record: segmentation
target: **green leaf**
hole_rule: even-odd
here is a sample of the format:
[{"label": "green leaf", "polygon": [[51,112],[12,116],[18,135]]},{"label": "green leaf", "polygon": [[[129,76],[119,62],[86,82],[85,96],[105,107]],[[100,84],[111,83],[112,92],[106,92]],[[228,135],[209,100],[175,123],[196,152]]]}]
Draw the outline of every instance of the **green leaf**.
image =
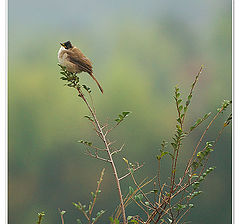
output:
[{"label": "green leaf", "polygon": [[82,85],[85,90],[90,93],[91,93],[91,91],[90,87],[86,86],[87,85]]},{"label": "green leaf", "polygon": [[63,211],[60,212],[61,215],[63,215],[67,212],[63,210]]},{"label": "green leaf", "polygon": [[129,113],[130,115],[130,112],[128,111],[124,111],[126,112],[122,112],[122,113],[124,117],[128,116]]},{"label": "green leaf", "polygon": [[77,224],[82,224],[81,220],[79,219],[75,220],[77,221]]},{"label": "green leaf", "polygon": [[195,171],[198,167],[199,165],[199,163],[194,161],[191,166],[192,166]]},{"label": "green leaf", "polygon": [[179,118],[178,117],[177,122],[181,124],[181,119]]},{"label": "green leaf", "polygon": [[92,142],[89,142],[82,140],[77,141],[82,144],[84,144],[88,146],[92,146]]},{"label": "green leaf", "polygon": [[86,118],[93,122],[94,121],[93,118],[87,115],[85,115],[84,118]]},{"label": "green leaf", "polygon": [[189,106],[190,102],[190,100],[187,100],[186,103],[186,108]]},{"label": "green leaf", "polygon": [[132,216],[128,216],[127,219],[129,221],[134,217]]},{"label": "green leaf", "polygon": [[193,95],[189,95],[188,98],[189,102],[191,100],[192,96]]},{"label": "green leaf", "polygon": [[177,204],[177,208],[176,206],[177,211],[184,209],[188,206],[186,205]]},{"label": "green leaf", "polygon": [[134,190],[130,185],[129,187],[129,193],[131,196],[134,192]]},{"label": "green leaf", "polygon": [[201,191],[197,191],[199,192],[194,192],[189,194],[188,197],[192,199],[193,198],[197,196],[203,192]]},{"label": "green leaf", "polygon": [[131,168],[129,169],[130,173],[133,173],[135,171],[133,170],[135,169]]},{"label": "green leaf", "polygon": [[195,189],[199,188],[200,182],[197,181],[192,184],[194,190],[197,190]]},{"label": "green leaf", "polygon": [[183,108],[183,106],[181,104],[179,107],[179,111],[181,112]]},{"label": "green leaf", "polygon": [[178,100],[177,101],[178,106],[182,101],[182,99],[180,99]]},{"label": "green leaf", "polygon": [[125,119],[123,118],[125,118],[131,113],[128,111],[123,111],[125,112],[121,112],[123,113],[118,115],[119,118],[115,119],[116,122],[119,123]]},{"label": "green leaf", "polygon": [[141,194],[137,194],[139,195],[135,195],[135,197],[134,197],[136,201],[141,201],[143,199],[143,195]]}]

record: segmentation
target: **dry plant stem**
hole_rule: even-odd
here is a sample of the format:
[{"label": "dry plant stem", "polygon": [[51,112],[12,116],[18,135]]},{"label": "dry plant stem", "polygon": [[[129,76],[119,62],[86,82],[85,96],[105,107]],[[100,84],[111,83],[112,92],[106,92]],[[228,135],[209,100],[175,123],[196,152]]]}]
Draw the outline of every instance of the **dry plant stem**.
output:
[{"label": "dry plant stem", "polygon": [[[196,146],[192,156],[191,159],[190,159],[185,172],[183,176],[179,182],[176,186],[173,192],[171,187],[170,194],[171,194],[175,192],[181,184],[188,171],[188,170],[190,167],[189,163],[190,164],[191,164],[195,154],[201,142],[207,131],[215,120],[223,110],[223,108],[221,108],[221,109],[210,122],[206,129],[204,131],[199,141]],[[171,208],[170,203],[171,199],[175,197],[180,193],[193,184],[195,182],[191,182],[181,187],[181,189],[174,194],[169,196],[169,201],[168,201],[170,208],[169,208],[171,213]],[[206,161],[205,164],[205,165],[200,172],[199,176],[200,176],[204,169],[206,165]],[[220,132],[216,140],[217,140],[219,139],[219,135],[222,133],[223,129]],[[166,213],[160,216],[159,215],[159,220],[163,215],[167,214]],[[155,212],[153,216],[153,217],[158,214]],[[164,209],[166,208],[166,205],[165,204]],[[216,141],[215,140],[215,145],[216,143]],[[171,186],[173,187],[172,183]],[[184,197],[183,199],[185,199]],[[182,201],[181,199],[180,201]],[[184,214],[186,214],[185,212]],[[176,157],[177,159],[177,156]],[[176,160],[175,161],[176,163]]]},{"label": "dry plant stem", "polygon": [[158,170],[158,175],[157,176],[159,189],[161,189],[160,178],[160,160],[158,160],[158,168],[157,172]]},{"label": "dry plant stem", "polygon": [[[130,172],[128,173],[123,176],[119,178],[119,182],[120,181],[125,178],[129,176],[130,175],[132,174]],[[137,167],[133,169],[133,173],[134,172],[139,169],[143,166],[143,165],[144,164],[140,165]]]},{"label": "dry plant stem", "polygon": [[38,218],[37,224],[41,224],[41,223],[43,216],[44,215],[40,214],[39,213]]},{"label": "dry plant stem", "polygon": [[[192,95],[194,88],[197,82],[199,77],[203,70],[204,66],[202,65],[200,68],[200,69],[195,79],[190,91],[189,95]],[[184,114],[183,118],[182,119],[182,125],[183,125],[187,110]]]},{"label": "dry plant stem", "polygon": [[64,220],[63,215],[60,209],[58,209],[60,213],[61,220],[61,224],[64,224]]},{"label": "dry plant stem", "polygon": [[178,220],[176,223],[176,224],[179,223],[180,220],[188,213],[191,208],[190,208],[186,210],[183,214]]},{"label": "dry plant stem", "polygon": [[[196,181],[198,181],[200,177],[205,169],[207,164],[207,162],[210,156],[210,153],[207,157],[205,162],[204,165],[200,171],[198,175],[199,177],[194,181],[184,185],[183,187],[182,185],[180,190],[173,195],[172,194],[172,198],[173,198],[183,191],[187,191],[185,190],[190,186]],[[187,196],[183,197],[182,197],[180,201],[179,201],[174,205],[173,206],[173,207],[176,206],[177,203],[181,203],[182,201],[186,199],[186,205],[191,199],[192,198],[187,198]],[[215,146],[219,139],[225,127],[225,125],[220,131],[215,141],[215,143],[213,147]],[[178,223],[180,219],[182,219],[187,213],[190,209],[187,210],[187,211],[183,213],[183,214],[179,219],[177,222]],[[193,189],[190,193],[192,194],[194,191]]]},{"label": "dry plant stem", "polygon": [[61,220],[62,224],[64,224],[64,221],[62,213],[61,215]]},{"label": "dry plant stem", "polygon": [[175,192],[177,189],[181,184],[187,174],[192,162],[195,155],[197,151],[197,150],[201,143],[206,133],[216,119],[224,109],[223,107],[222,107],[212,120],[210,122],[206,129],[205,129],[196,146],[192,155],[192,156],[189,161],[187,165],[183,176],[179,182],[174,190]]},{"label": "dry plant stem", "polygon": [[95,190],[95,195],[93,201],[92,206],[89,212],[89,217],[90,221],[89,219],[89,224],[91,223],[90,219],[91,221],[91,216],[95,203],[96,203],[97,195],[99,191],[101,183],[102,182],[105,169],[103,169],[101,173],[100,179],[99,179],[96,191]]},{"label": "dry plant stem", "polygon": [[115,178],[115,179],[117,186],[119,196],[121,207],[123,219],[123,224],[127,224],[125,211],[123,199],[121,189],[120,183],[114,161],[110,150],[108,140],[107,142],[106,136],[103,132],[103,129],[100,124],[96,116],[96,115],[89,104],[84,95],[80,89],[81,88],[76,88],[79,93],[79,95],[83,100],[87,106],[93,118],[98,130],[97,130],[99,134],[102,137],[100,137],[103,141],[105,145],[107,153],[108,153],[109,161],[111,164]]}]

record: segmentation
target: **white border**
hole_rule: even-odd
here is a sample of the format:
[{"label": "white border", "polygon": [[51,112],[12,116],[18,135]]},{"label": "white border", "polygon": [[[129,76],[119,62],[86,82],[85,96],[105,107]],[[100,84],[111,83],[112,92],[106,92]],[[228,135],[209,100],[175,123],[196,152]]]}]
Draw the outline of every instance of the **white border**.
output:
[{"label": "white border", "polygon": [[[1,157],[0,166],[1,189],[0,192],[0,213],[1,221],[6,221],[3,223],[7,223],[7,48],[8,44],[7,31],[7,20],[8,12],[7,8],[8,4],[7,0],[3,1],[0,1],[0,26],[1,30],[4,35],[0,35],[0,42],[1,46],[6,46],[5,51],[1,50],[0,53],[0,149],[0,159]],[[240,198],[240,182],[239,178],[240,166],[240,148],[238,147],[240,144],[240,79],[240,64],[238,61],[240,57],[240,1],[238,0],[232,2],[233,6],[232,10],[233,14],[233,43],[234,47],[233,54],[234,58],[233,59],[233,100],[234,104],[233,111],[233,117],[234,121],[233,128],[233,145],[234,147],[232,161],[233,159],[233,217],[234,223],[240,223],[240,215],[236,215],[236,211],[239,211],[240,205],[239,206]]]},{"label": "white border", "polygon": [[0,154],[0,159],[1,157],[0,166],[1,189],[0,192],[0,216],[3,223],[7,223],[7,0],[3,1],[0,1],[0,26],[2,35],[0,37],[0,43],[3,49],[5,45],[5,50],[0,50],[0,147],[1,145]]},{"label": "white border", "polygon": [[240,218],[239,214],[237,215],[239,211],[240,205],[239,206],[240,198],[240,193],[239,189],[240,185],[239,175],[240,167],[240,151],[239,147],[240,143],[240,100],[239,102],[240,94],[240,87],[239,89],[240,81],[240,65],[239,61],[240,55],[240,14],[240,4],[239,0],[233,2],[234,9],[233,11],[234,17],[233,15],[234,21],[233,20],[234,27],[233,34],[233,43],[234,47],[233,52],[233,65],[234,63],[233,70],[233,102],[234,100],[233,115],[233,143],[233,217],[234,223],[240,223]]}]

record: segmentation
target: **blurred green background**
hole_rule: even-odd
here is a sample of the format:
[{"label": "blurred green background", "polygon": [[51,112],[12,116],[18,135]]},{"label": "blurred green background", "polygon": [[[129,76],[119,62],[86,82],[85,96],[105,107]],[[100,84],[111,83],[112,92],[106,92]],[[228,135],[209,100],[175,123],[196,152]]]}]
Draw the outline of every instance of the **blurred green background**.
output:
[{"label": "blurred green background", "polygon": [[[115,185],[110,167],[83,154],[83,146],[76,142],[81,139],[95,142],[96,138],[88,122],[82,117],[88,114],[85,106],[72,89],[64,87],[60,77],[57,62],[57,52],[60,46],[59,42],[70,40],[78,47],[93,61],[95,74],[105,91],[102,96],[93,80],[85,73],[81,74],[82,83],[92,88],[98,115],[102,122],[112,122],[121,111],[132,111],[131,116],[112,134],[112,138],[117,140],[117,146],[125,142],[125,149],[119,154],[133,161],[145,162],[145,166],[138,173],[139,180],[145,176],[154,177],[157,167],[156,154],[163,139],[169,141],[175,127],[176,112],[173,97],[174,86],[178,83],[185,96],[201,64],[206,66],[195,92],[186,123],[190,126],[197,118],[210,111],[216,111],[223,99],[231,99],[231,43],[231,0],[142,1],[144,0],[100,1],[95,0],[89,1],[76,0],[68,1],[44,0],[40,1],[22,0],[9,0],[9,74],[8,78],[9,88],[8,146],[9,160],[9,223],[14,224],[36,223],[37,212],[46,211],[46,220],[42,223],[61,223],[57,208],[67,210],[65,217],[66,223],[75,223],[80,215],[72,205],[73,200],[87,203],[90,192],[95,190],[97,180],[103,167],[107,167],[102,187],[102,192],[96,209],[107,209],[101,223],[106,223],[118,201]],[[186,220],[192,220],[194,224],[231,223],[231,128],[227,128],[211,157],[210,164],[218,167],[207,179],[201,188],[204,192]],[[185,143],[179,167],[186,161],[184,159],[192,150],[205,123],[199,131],[195,131]],[[227,114],[217,121],[203,141],[214,140]],[[117,164],[122,175],[125,171],[125,163],[119,158]],[[123,190],[125,194],[129,185],[133,185],[130,179],[125,179]],[[132,206],[126,215],[135,215],[140,211]],[[168,160],[161,169],[165,177],[169,166]]]}]

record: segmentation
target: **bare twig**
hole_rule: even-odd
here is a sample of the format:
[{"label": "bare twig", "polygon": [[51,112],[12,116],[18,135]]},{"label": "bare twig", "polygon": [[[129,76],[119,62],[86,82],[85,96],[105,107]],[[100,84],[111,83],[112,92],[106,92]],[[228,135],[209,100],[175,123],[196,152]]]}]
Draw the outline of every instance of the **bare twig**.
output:
[{"label": "bare twig", "polygon": [[[96,183],[98,183],[97,188],[95,192],[94,198],[93,201],[91,208],[89,212],[89,218],[91,221],[91,217],[94,206],[96,202],[97,196],[98,195],[101,183],[103,180],[103,178],[105,169],[104,167],[101,173],[101,175],[98,182]],[[91,223],[90,220],[89,223]]]},{"label": "bare twig", "polygon": [[[119,182],[120,181],[125,178],[129,176],[130,174],[131,176],[131,172],[129,172],[123,176],[119,178]],[[140,164],[142,165],[137,166],[139,167],[133,168],[133,172],[134,172],[141,168],[141,166],[142,168],[144,164]]]},{"label": "bare twig", "polygon": [[111,155],[114,155],[116,153],[121,152],[122,148],[123,150],[124,145],[124,143],[119,149],[115,149],[115,150],[111,152]]},{"label": "bare twig", "polygon": [[99,156],[95,153],[95,155],[93,154],[89,151],[87,151],[87,155],[91,156],[92,157],[103,161],[108,162],[110,163],[111,161],[109,159],[103,158]]}]

